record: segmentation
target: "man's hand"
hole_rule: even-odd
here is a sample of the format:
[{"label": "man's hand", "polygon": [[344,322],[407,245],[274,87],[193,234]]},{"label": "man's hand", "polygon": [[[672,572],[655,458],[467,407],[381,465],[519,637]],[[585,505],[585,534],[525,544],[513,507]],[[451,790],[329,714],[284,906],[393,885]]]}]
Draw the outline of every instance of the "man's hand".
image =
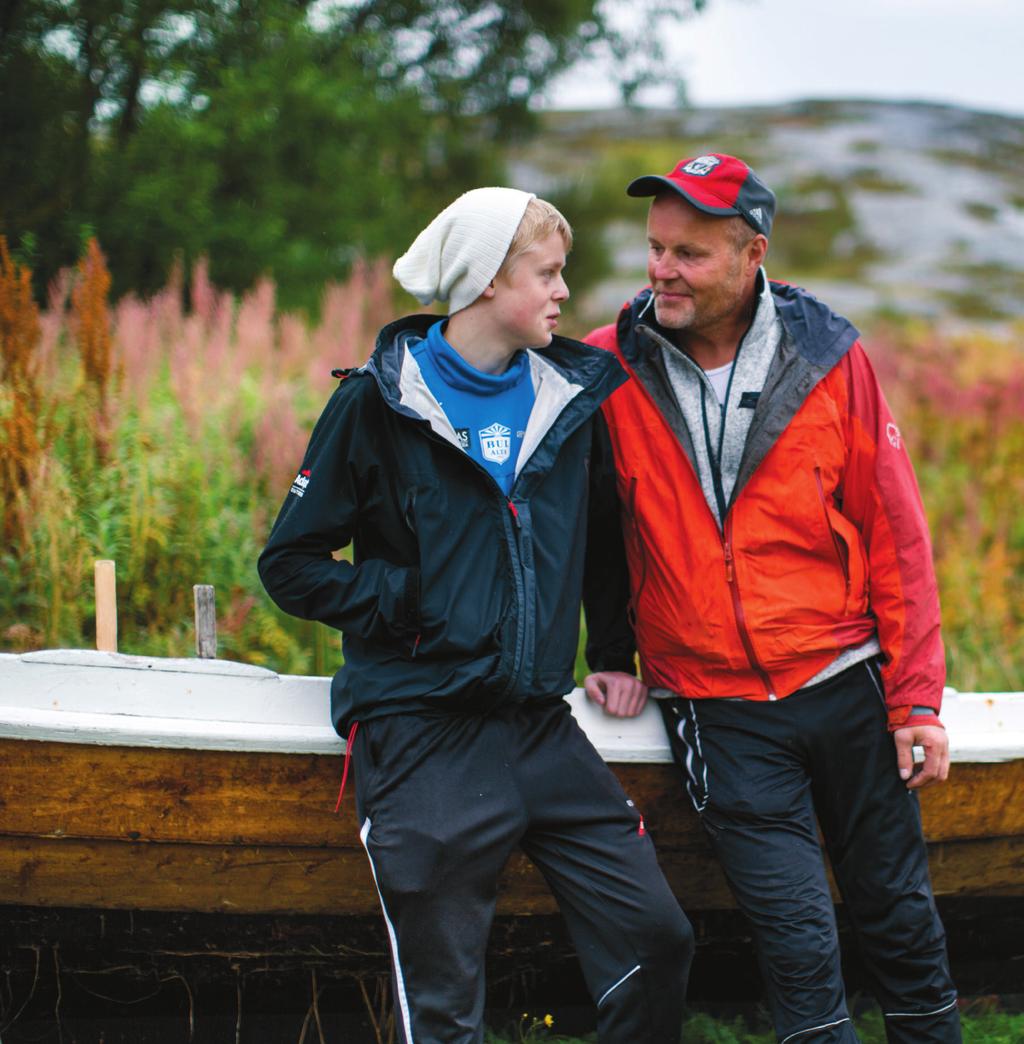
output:
[{"label": "man's hand", "polygon": [[[947,779],[950,762],[948,737],[944,729],[934,725],[922,725],[897,729],[893,733],[900,777],[907,781],[907,789],[916,789]],[[922,746],[925,756],[924,763],[915,766],[913,759],[913,746]]]},{"label": "man's hand", "polygon": [[638,715],[644,708],[648,695],[648,688],[637,678],[624,672],[608,671],[588,675],[584,681],[584,689],[589,699],[604,708],[605,713],[619,717],[632,717]]}]

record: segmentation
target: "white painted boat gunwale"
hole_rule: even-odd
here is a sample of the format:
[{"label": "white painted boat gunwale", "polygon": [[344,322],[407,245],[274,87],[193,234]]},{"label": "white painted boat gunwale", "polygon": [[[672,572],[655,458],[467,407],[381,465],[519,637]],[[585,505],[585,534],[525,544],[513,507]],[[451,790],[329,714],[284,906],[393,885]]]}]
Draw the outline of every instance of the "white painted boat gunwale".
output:
[{"label": "white painted boat gunwale", "polygon": [[[344,754],[345,742],[335,734],[329,718],[329,678],[280,675],[260,667],[230,661],[147,657],[83,650],[48,650],[23,654],[0,653],[0,738],[135,747],[333,755]],[[942,717],[950,736],[952,760],[963,762],[1000,762],[1024,758],[1024,692],[964,693],[946,689]],[[671,758],[658,710],[650,705],[638,719],[609,718],[577,689],[567,697],[579,722],[606,761],[617,763],[669,763]]]}]

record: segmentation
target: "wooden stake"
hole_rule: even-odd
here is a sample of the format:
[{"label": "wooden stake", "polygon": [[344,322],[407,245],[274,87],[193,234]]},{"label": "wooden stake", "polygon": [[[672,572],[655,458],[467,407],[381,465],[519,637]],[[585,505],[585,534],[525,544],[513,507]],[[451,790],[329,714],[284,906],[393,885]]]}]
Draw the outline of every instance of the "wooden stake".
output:
[{"label": "wooden stake", "polygon": [[200,658],[215,658],[217,650],[215,594],[213,585],[193,585],[196,644],[196,655]]},{"label": "wooden stake", "polygon": [[117,652],[117,615],[115,562],[111,560],[96,560],[94,568],[95,601],[96,607],[96,649],[102,651]]}]

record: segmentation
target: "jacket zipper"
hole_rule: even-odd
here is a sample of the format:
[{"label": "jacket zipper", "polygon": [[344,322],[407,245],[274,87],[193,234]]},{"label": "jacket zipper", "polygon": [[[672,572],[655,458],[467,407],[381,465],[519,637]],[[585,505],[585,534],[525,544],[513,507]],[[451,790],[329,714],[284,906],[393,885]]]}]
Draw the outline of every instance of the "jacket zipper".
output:
[{"label": "jacket zipper", "polygon": [[514,589],[514,597],[517,609],[516,616],[516,632],[515,649],[509,679],[502,692],[502,698],[507,697],[514,689],[523,664],[526,627],[524,616],[527,609],[525,602],[525,582],[523,578],[521,558],[517,544],[516,533],[522,531],[522,522],[519,516],[519,512],[511,497],[505,497],[508,514],[515,528],[513,531],[506,520],[506,541],[512,564],[515,584]]},{"label": "jacket zipper", "polygon": [[[525,646],[527,626],[524,616],[528,609],[526,605],[526,588],[516,532],[521,532],[523,526],[518,510],[511,497],[506,495],[490,474],[467,454],[461,454],[474,466],[497,491],[504,501],[515,525],[515,532],[505,523],[505,538],[510,557],[515,582],[513,595],[516,607],[516,646],[509,680],[502,695],[507,696],[515,688],[525,657]],[[398,412],[394,402],[387,392],[380,374],[374,370],[373,374],[385,403]],[[427,430],[425,434],[439,443],[449,445],[448,440],[437,434],[426,418],[420,418]],[[418,650],[421,636],[417,634],[413,649],[413,656]],[[585,417],[578,421],[576,426],[583,423]],[[567,439],[571,432],[566,432]]]},{"label": "jacket zipper", "polygon": [[759,677],[770,700],[776,699],[770,678],[758,660],[747,628],[744,611],[735,573],[732,549],[732,521],[731,514],[727,514],[723,532],[723,550],[725,562],[726,579],[730,590],[738,632],[752,668]]},{"label": "jacket zipper", "polygon": [[814,471],[815,480],[825,520],[833,545],[837,560],[845,580],[847,598],[849,598],[851,590],[851,581],[848,561],[844,558],[840,544],[840,539],[833,527],[828,514],[827,499],[825,495],[820,468],[815,466]]},{"label": "jacket zipper", "polygon": [[[776,699],[770,677],[757,658],[746,624],[745,615],[735,573],[732,549],[732,524],[731,511],[727,510],[723,522],[723,549],[726,577],[730,592],[738,633],[752,669],[759,677],[769,700]],[[629,506],[631,515],[633,515],[636,492],[636,479],[631,479]],[[699,482],[699,477],[689,458],[680,450],[686,464]],[[643,581],[646,577],[646,556],[642,556],[644,570],[641,576]],[[643,545],[640,540],[641,550]]]}]

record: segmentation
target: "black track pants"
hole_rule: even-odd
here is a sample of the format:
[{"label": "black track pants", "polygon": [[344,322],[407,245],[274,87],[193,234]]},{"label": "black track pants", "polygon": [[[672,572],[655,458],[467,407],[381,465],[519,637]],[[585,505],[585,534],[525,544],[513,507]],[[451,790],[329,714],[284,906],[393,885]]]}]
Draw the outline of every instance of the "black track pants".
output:
[{"label": "black track pants", "polygon": [[834,912],[819,843],[816,817],[892,1042],[950,1044],[961,1040],[955,990],[949,972],[944,933],[932,896],[917,799],[900,779],[875,665],[862,662],[823,683],[779,701],[669,700],[662,707],[674,754],[740,907],[753,923],[778,1039],[799,1044],[857,1041],[846,1007]]},{"label": "black track pants", "polygon": [[543,873],[565,917],[597,1010],[601,1044],[671,1044],[679,1039],[686,982],[693,948],[693,932],[659,870],[651,840],[641,829],[641,817],[579,727],[562,699],[513,706],[487,717],[399,715],[361,723],[354,742],[357,800],[363,841],[368,853],[390,933],[399,1039],[406,1044],[478,1044],[483,1038],[484,960],[500,874],[515,846],[520,846]]}]

